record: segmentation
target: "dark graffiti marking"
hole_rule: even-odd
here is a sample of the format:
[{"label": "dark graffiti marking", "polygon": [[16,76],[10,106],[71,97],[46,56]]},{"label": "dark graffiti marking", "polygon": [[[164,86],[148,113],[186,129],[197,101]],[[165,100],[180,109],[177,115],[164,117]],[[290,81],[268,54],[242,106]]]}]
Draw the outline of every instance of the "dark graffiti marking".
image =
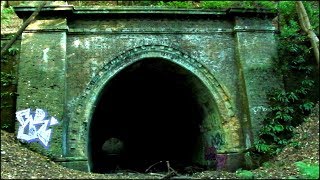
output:
[{"label": "dark graffiti marking", "polygon": [[217,152],[215,147],[207,147],[206,149],[205,156],[205,160],[215,161],[216,159]]},{"label": "dark graffiti marking", "polygon": [[219,171],[220,170],[224,168],[227,161],[227,155],[223,154],[219,154],[217,155],[216,156],[216,167]]},{"label": "dark graffiti marking", "polygon": [[222,170],[225,166],[227,162],[227,155],[225,154],[217,154],[217,151],[215,147],[213,146],[209,147],[206,148],[205,156],[205,160],[213,161],[217,170]]}]

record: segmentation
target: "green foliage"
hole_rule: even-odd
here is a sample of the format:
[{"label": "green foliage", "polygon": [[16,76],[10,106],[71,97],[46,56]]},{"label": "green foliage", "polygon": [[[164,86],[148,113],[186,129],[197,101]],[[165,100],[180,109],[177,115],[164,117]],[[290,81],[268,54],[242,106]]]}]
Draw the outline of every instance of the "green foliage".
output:
[{"label": "green foliage", "polygon": [[266,1],[257,1],[258,6],[263,7],[261,8],[266,8],[273,9],[277,8],[277,3],[276,2]]},{"label": "green foliage", "polygon": [[[293,19],[297,20],[298,18],[298,16],[296,12],[296,9],[294,1],[280,1],[279,4],[280,20],[281,22],[280,23],[284,25],[288,24],[288,21],[290,21]],[[319,28],[319,6],[314,6],[312,2],[303,2],[303,4],[307,12],[311,25],[313,28],[314,29]],[[314,3],[317,3],[315,0]]]},{"label": "green foliage", "polygon": [[271,167],[271,163],[269,162],[264,162],[262,165],[264,166],[262,167],[269,168]]},{"label": "green foliage", "polygon": [[16,46],[11,46],[3,55],[2,57],[1,55],[1,63],[5,63],[6,62],[11,58],[15,56],[19,53],[19,48]]},{"label": "green foliage", "polygon": [[290,36],[295,36],[300,29],[300,27],[298,23],[299,22],[293,21],[295,20],[290,20],[287,25],[286,23],[282,28],[281,30],[282,36],[283,37],[290,38]]},{"label": "green foliage", "polygon": [[[285,89],[277,89],[270,92],[269,95],[270,110],[268,116],[262,123],[262,127],[259,133],[259,139],[255,141],[255,148],[257,151],[266,155],[275,155],[282,150],[283,147],[287,145],[291,145],[298,148],[300,143],[294,142],[290,139],[294,136],[293,131],[295,127],[304,122],[305,118],[311,111],[314,106],[314,103],[311,95],[314,89],[315,84],[313,75],[316,69],[313,63],[313,54],[309,40],[306,34],[302,33],[301,29],[298,23],[298,18],[296,15],[294,2],[286,2],[284,1],[279,3],[281,31],[279,39],[279,56],[278,61],[275,61],[276,66],[279,73],[283,74]],[[319,10],[313,10],[315,14]]]},{"label": "green foliage", "polygon": [[202,1],[200,4],[201,7],[205,9],[221,8],[228,8],[233,6],[234,2],[232,1]]},{"label": "green foliage", "polygon": [[[291,35],[297,34],[293,32],[296,32],[301,29],[299,25],[298,24],[298,16],[296,12],[296,9],[294,1],[280,1],[279,4],[278,8],[280,13],[280,24],[282,25],[281,29],[281,33],[289,35],[290,33],[285,31],[291,30],[292,34]],[[303,2],[304,5],[310,21],[311,25],[313,29],[318,29],[319,27],[319,8],[318,6],[314,6],[312,2]],[[318,3],[315,0],[314,3]]]},{"label": "green foliage", "polygon": [[145,0],[141,1],[136,1],[135,0],[134,5],[141,6],[151,6],[156,5],[160,2],[159,1],[151,0]]},{"label": "green foliage", "polygon": [[12,71],[9,73],[1,71],[1,109],[10,108],[14,107],[6,101],[8,100],[6,99],[16,96],[17,93],[10,90],[10,86],[12,86],[15,82],[15,76]]},{"label": "green foliage", "polygon": [[272,9],[276,8],[276,3],[268,1],[200,1],[199,7],[202,8],[206,9],[225,8],[225,9],[230,8],[268,8]]},{"label": "green foliage", "polygon": [[297,162],[295,164],[299,169],[299,170],[305,178],[312,179],[319,179],[319,164],[308,164],[301,161]]},{"label": "green foliage", "polygon": [[86,1],[80,0],[82,1],[68,1],[68,3],[77,6],[116,6],[114,5],[123,6],[157,6],[161,7],[180,8],[194,8],[213,9],[220,8],[224,9],[237,7],[235,8],[276,8],[276,3],[272,1],[166,1],[168,2],[162,1],[151,0],[137,1]]},{"label": "green foliage", "polygon": [[19,48],[15,45],[12,46],[12,47],[8,49],[2,57],[1,55],[1,107],[0,105],[1,113],[1,129],[5,130],[9,132],[14,132],[15,128],[15,112],[16,108],[15,105],[17,93],[16,92],[16,86],[17,82],[16,73],[16,61],[18,57]]},{"label": "green foliage", "polygon": [[[6,87],[12,85],[14,83],[15,77],[13,73],[12,72],[10,73],[2,72],[1,70],[1,87]],[[1,91],[1,96],[2,98],[2,94],[6,92]]]},{"label": "green foliage", "polygon": [[254,3],[253,5],[254,1],[241,1],[239,2],[238,0],[237,6],[243,8],[254,8]]},{"label": "green foliage", "polygon": [[[256,142],[255,146],[258,151],[261,152],[273,155],[277,154],[282,148],[290,143],[293,136],[293,129],[304,121],[304,116],[305,116],[312,111],[310,110],[314,107],[314,103],[307,99],[306,94],[311,91],[312,84],[306,84],[308,85],[301,84],[299,88],[293,91],[287,92],[284,90],[277,90],[270,94],[271,108],[269,115],[263,122],[263,126],[259,133],[260,139]],[[301,89],[305,89],[302,92]]]},{"label": "green foliage", "polygon": [[291,141],[289,144],[289,146],[291,146],[295,148],[295,149],[299,149],[301,147],[301,143],[296,141]]},{"label": "green foliage", "polygon": [[[1,98],[2,98],[6,96],[13,96],[17,93],[13,92],[1,92]],[[8,107],[12,107],[10,106],[5,106]],[[3,106],[0,107],[3,108]]]},{"label": "green foliage", "polygon": [[[5,87],[10,85],[14,82],[15,78],[14,74],[13,73],[13,72],[8,73],[4,72],[1,71],[1,87]],[[2,92],[1,93],[2,95]]]},{"label": "green foliage", "polygon": [[13,8],[11,6],[8,8],[4,8],[1,12],[1,23],[5,24],[9,24],[11,19],[15,13],[14,12]]},{"label": "green foliage", "polygon": [[[9,70],[4,71],[1,67],[1,88],[7,87],[15,83],[15,75],[13,71],[12,70],[8,71]],[[17,46],[12,46],[12,47],[8,49],[8,50],[1,58],[1,63],[2,67],[6,66],[4,65],[10,62],[8,61],[13,59],[11,58],[15,58],[19,51],[19,48],[15,47]],[[5,91],[4,92],[2,88],[1,95],[1,97],[3,97],[7,95]],[[11,93],[10,95],[12,95]]]},{"label": "green foliage", "polygon": [[[283,20],[283,22],[284,22],[289,19],[289,20],[296,17],[291,17],[293,16],[291,15],[296,16],[295,14],[296,14],[295,6],[294,2],[290,1],[280,1],[279,4],[278,8],[279,8],[280,13],[282,17],[281,20]],[[286,24],[285,22],[284,24]]]},{"label": "green foliage", "polygon": [[245,179],[254,179],[254,175],[251,171],[239,169],[239,170],[236,171],[236,175],[238,178]]},{"label": "green foliage", "polygon": [[[313,29],[318,29],[319,31],[319,26],[320,22],[319,17],[319,7],[315,7],[314,7],[312,3],[304,3],[305,8],[307,13],[309,17],[310,23]],[[315,3],[317,3],[316,0]],[[319,6],[319,4],[317,5]]]},{"label": "green foliage", "polygon": [[10,47],[8,50],[8,54],[12,56],[16,55],[19,51],[19,48],[15,47]]},{"label": "green foliage", "polygon": [[165,2],[161,1],[156,5],[160,6],[164,6],[176,8],[192,8],[193,6],[192,1],[175,1]]},{"label": "green foliage", "polygon": [[7,130],[12,128],[12,126],[11,128],[12,124],[4,123],[1,124],[1,129],[3,130]]}]

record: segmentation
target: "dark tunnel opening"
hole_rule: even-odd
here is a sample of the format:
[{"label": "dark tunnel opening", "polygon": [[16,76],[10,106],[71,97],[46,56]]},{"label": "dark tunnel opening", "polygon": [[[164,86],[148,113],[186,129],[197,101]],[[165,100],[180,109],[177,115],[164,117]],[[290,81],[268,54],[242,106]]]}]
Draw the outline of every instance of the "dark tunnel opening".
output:
[{"label": "dark tunnel opening", "polygon": [[[97,103],[89,128],[89,154],[91,161],[91,171],[99,173],[111,172],[117,168],[126,169],[143,172],[152,165],[160,161],[169,161],[171,166],[177,169],[186,167],[194,164],[193,160],[197,143],[197,139],[200,135],[200,125],[204,118],[204,112],[195,95],[195,86],[200,83],[194,81],[201,81],[189,71],[174,63],[163,59],[145,59],[134,63],[121,71],[107,83]],[[167,168],[164,163],[160,163],[154,166],[155,170],[161,171]],[[102,150],[103,143],[110,138],[116,138],[115,140],[104,147],[108,150]]]}]

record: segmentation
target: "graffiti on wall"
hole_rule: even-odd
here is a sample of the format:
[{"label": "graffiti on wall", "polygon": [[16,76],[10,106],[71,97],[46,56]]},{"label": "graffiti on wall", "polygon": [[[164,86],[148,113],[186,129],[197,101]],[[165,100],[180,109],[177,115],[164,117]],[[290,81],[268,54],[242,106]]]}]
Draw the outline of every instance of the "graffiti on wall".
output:
[{"label": "graffiti on wall", "polygon": [[49,127],[52,126],[59,124],[58,120],[57,119],[53,117],[49,118],[44,110],[40,109],[35,109],[37,110],[33,111],[29,108],[24,110],[18,111],[16,113],[16,117],[20,124],[18,131],[18,133],[17,138],[24,142],[29,142],[27,143],[35,142],[39,142],[44,148],[48,149],[51,136],[53,130]]},{"label": "graffiti on wall", "polygon": [[216,166],[217,170],[221,170],[226,166],[227,160],[227,155],[225,154],[217,154],[216,159]]},{"label": "graffiti on wall", "polygon": [[253,107],[252,110],[253,113],[256,114],[260,112],[263,112],[268,111],[268,108],[267,108],[263,106],[255,106],[257,107]]},{"label": "graffiti on wall", "polygon": [[205,152],[205,160],[213,161],[217,160],[216,159],[217,152],[215,147],[213,146],[211,147],[206,147]]},{"label": "graffiti on wall", "polygon": [[224,142],[222,137],[221,134],[218,133],[214,135],[212,139],[212,145],[205,148],[205,160],[211,161],[214,162],[215,166],[217,170],[220,170],[224,168],[227,162],[227,155],[223,154],[218,154],[217,148],[218,150],[223,144],[224,146]]},{"label": "graffiti on wall", "polygon": [[218,154],[216,148],[213,146],[209,147],[206,147],[205,156],[205,160],[212,161],[213,161],[217,170],[222,170],[225,166],[227,162],[227,155],[223,154]]}]

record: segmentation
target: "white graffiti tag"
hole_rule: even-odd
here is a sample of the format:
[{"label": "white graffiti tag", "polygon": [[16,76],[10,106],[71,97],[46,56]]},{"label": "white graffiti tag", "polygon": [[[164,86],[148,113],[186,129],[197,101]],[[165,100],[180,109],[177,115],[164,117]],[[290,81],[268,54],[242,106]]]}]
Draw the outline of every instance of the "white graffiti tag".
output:
[{"label": "white graffiti tag", "polygon": [[52,129],[48,129],[50,125],[51,126],[59,124],[56,118],[52,117],[50,119],[46,119],[46,112],[41,109],[36,109],[33,113],[30,108],[28,109],[27,109],[16,112],[16,117],[20,124],[18,131],[18,133],[17,138],[30,143],[33,142],[39,142],[46,148],[50,147],[49,146],[49,141],[51,137]]},{"label": "white graffiti tag", "polygon": [[263,106],[255,106],[257,107],[253,107],[252,110],[254,114],[257,114],[259,112],[263,112],[268,111],[268,108],[267,108]]}]

